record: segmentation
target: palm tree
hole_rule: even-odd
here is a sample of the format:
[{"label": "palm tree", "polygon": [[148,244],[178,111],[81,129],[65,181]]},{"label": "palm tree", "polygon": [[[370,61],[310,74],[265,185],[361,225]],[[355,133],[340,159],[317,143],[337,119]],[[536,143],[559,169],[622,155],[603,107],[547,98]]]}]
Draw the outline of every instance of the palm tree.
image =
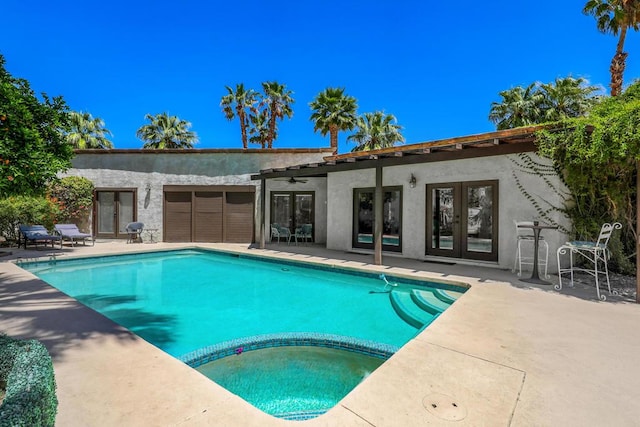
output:
[{"label": "palm tree", "polygon": [[583,13],[587,15],[591,15],[597,20],[597,27],[599,31],[605,34],[609,33],[618,36],[618,41],[615,54],[610,64],[611,81],[610,85],[611,89],[611,96],[617,96],[622,92],[623,80],[623,76],[626,65],[626,59],[629,53],[623,52],[624,44],[627,32],[630,28],[636,31],[640,28],[640,1],[636,0],[589,0],[583,8]]},{"label": "palm tree", "polygon": [[103,120],[99,118],[93,118],[91,114],[82,112],[70,112],[70,130],[66,135],[67,142],[77,149],[108,149],[113,148],[113,144],[107,137],[113,134],[106,128]]},{"label": "palm tree", "polygon": [[248,148],[247,137],[247,130],[249,126],[249,118],[246,110],[252,108],[256,102],[256,93],[253,89],[245,90],[244,85],[241,83],[236,85],[235,93],[230,86],[225,86],[225,87],[229,93],[222,97],[220,104],[227,119],[231,121],[237,116],[240,122],[241,135],[244,150]]},{"label": "palm tree", "polygon": [[366,113],[362,116],[358,117],[356,122],[357,130],[354,134],[348,136],[347,141],[353,141],[358,145],[351,151],[363,151],[391,147],[399,142],[401,143],[405,141],[404,137],[399,133],[402,128],[398,123],[394,115],[387,115],[380,111],[372,113]]},{"label": "palm tree", "polygon": [[144,142],[143,149],[186,149],[193,148],[193,144],[198,143],[198,137],[194,132],[187,130],[192,126],[189,122],[182,120],[175,116],[169,116],[166,112],[154,116],[150,114],[145,115],[145,119],[149,120],[152,123],[144,125],[138,129],[136,135]]},{"label": "palm tree", "polygon": [[542,117],[541,108],[544,97],[539,91],[536,82],[524,88],[520,86],[507,90],[498,93],[502,98],[502,102],[492,102],[490,112],[489,119],[496,124],[497,129],[500,130],[535,124],[543,121]]},{"label": "palm tree", "polygon": [[264,94],[262,101],[262,106],[268,110],[269,124],[269,131],[267,141],[268,148],[272,148],[272,145],[277,136],[277,120],[282,120],[285,116],[289,118],[293,117],[293,111],[290,105],[295,102],[291,95],[294,93],[274,80],[273,82],[263,82],[262,86]]},{"label": "palm tree", "polygon": [[338,131],[353,130],[355,126],[357,118],[356,112],[357,108],[357,102],[355,98],[344,94],[344,88],[326,88],[324,91],[319,93],[313,101],[309,104],[313,112],[309,119],[315,122],[314,132],[320,131],[321,135],[325,137],[328,132],[330,135],[330,145],[334,150],[335,155],[338,149]]},{"label": "palm tree", "polygon": [[249,117],[249,121],[251,125],[250,130],[251,135],[249,139],[249,142],[262,145],[261,146],[263,150],[268,141],[269,135],[269,122],[268,111],[265,109],[261,110],[253,109],[252,113]]},{"label": "palm tree", "polygon": [[540,85],[540,92],[543,97],[541,105],[541,113],[543,121],[557,121],[577,117],[585,116],[600,98],[597,93],[601,91],[601,87],[588,85],[587,80],[581,77],[577,78],[568,77],[564,78],[556,78],[555,82]]}]

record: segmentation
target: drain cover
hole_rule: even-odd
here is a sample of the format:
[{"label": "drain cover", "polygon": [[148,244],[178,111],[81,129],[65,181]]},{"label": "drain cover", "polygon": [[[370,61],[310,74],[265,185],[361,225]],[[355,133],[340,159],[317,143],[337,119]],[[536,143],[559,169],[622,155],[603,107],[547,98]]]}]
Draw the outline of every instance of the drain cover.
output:
[{"label": "drain cover", "polygon": [[467,414],[467,410],[455,399],[449,395],[435,393],[427,396],[423,400],[424,407],[433,415],[441,419],[449,421],[458,421],[464,419]]}]

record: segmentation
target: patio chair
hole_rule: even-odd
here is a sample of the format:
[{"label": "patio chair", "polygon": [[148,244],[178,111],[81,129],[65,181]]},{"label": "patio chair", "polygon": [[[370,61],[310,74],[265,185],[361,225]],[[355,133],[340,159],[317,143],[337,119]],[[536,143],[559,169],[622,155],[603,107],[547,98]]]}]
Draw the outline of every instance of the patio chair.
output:
[{"label": "patio chair", "polygon": [[[570,287],[573,287],[574,271],[580,271],[585,272],[594,277],[596,290],[598,299],[602,301],[606,301],[606,296],[600,294],[599,279],[599,274],[604,274],[606,278],[608,290],[610,295],[617,295],[616,291],[612,292],[608,272],[608,260],[610,257],[610,252],[608,249],[608,243],[613,230],[622,228],[621,223],[604,223],[601,228],[600,233],[596,242],[580,241],[576,241],[568,242],[558,248],[557,254],[558,268],[559,284],[555,286],[556,290],[562,290],[562,274],[570,273]],[[560,256],[568,253],[570,262],[568,267],[562,268],[560,261]],[[576,267],[574,264],[574,254],[581,255],[578,259],[583,261],[587,265],[584,267]]]},{"label": "patio chair", "polygon": [[[26,249],[29,243],[33,244],[37,247],[38,243],[43,243],[45,247],[50,242],[53,249],[55,242],[60,242],[60,250],[62,247],[62,240],[61,236],[49,234],[48,230],[43,225],[19,225],[19,233],[20,239],[24,240],[24,249]],[[20,247],[20,240],[19,245]]]},{"label": "patio chair", "polygon": [[137,242],[142,243],[142,239],[141,234],[144,228],[144,224],[141,222],[134,222],[126,224],[125,231],[128,234],[127,243],[132,243]]},{"label": "patio chair", "polygon": [[295,233],[295,240],[296,244],[298,243],[298,239],[304,240],[305,243],[312,241],[312,224],[304,224],[300,227],[296,228]]},{"label": "patio chair", "polygon": [[281,226],[275,223],[271,225],[271,239],[272,241],[274,237],[278,239],[278,243],[280,243],[280,238],[284,238],[287,242],[287,244],[289,244],[291,240],[292,236],[293,237],[289,229],[286,227]]},{"label": "patio chair", "polygon": [[[534,254],[533,253],[535,246],[534,235],[531,229],[525,228],[533,225],[533,221],[514,221],[516,233],[517,245],[517,251],[512,272],[516,272],[519,277],[522,275],[522,265],[533,265]],[[538,256],[538,267],[544,266],[544,277],[549,279],[548,270],[548,265],[549,245],[541,235],[538,240],[539,250],[544,247],[545,251],[545,257]],[[531,255],[523,255],[523,248],[530,247],[530,251]]]},{"label": "patio chair", "polygon": [[75,246],[81,240],[84,246],[88,238],[94,246],[94,240],[91,234],[81,232],[75,224],[56,224],[54,227],[55,231],[60,235],[63,241],[70,241],[72,246]]}]

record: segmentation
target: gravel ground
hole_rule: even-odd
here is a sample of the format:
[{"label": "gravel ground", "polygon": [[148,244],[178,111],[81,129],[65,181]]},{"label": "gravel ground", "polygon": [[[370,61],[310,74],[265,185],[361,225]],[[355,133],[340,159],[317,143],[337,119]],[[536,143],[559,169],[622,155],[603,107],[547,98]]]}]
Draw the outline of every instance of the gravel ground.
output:
[{"label": "gravel ground", "polygon": [[[612,290],[617,291],[619,296],[620,297],[625,300],[635,301],[636,297],[636,276],[631,276],[623,275],[615,273],[609,273],[609,276]],[[574,284],[594,287],[594,280],[592,276],[586,273],[576,272],[574,275]],[[601,293],[606,287],[606,281],[603,276],[604,283],[601,282]],[[564,278],[568,276],[563,276],[563,285],[564,283]],[[609,295],[608,294],[605,290],[605,295]]]}]

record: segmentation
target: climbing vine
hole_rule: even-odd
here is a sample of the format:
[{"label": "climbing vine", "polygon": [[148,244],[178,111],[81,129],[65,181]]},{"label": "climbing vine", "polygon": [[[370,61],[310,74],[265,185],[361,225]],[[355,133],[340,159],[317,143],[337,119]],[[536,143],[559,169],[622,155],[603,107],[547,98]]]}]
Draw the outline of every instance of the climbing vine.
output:
[{"label": "climbing vine", "polygon": [[516,186],[527,200],[529,201],[536,211],[538,217],[546,223],[557,226],[560,231],[567,234],[571,231],[556,221],[555,217],[549,214],[559,212],[567,216],[563,206],[557,206],[548,200],[532,193],[522,182],[520,178],[520,174],[532,175],[540,178],[549,190],[554,193],[559,195],[565,203],[569,199],[570,195],[555,183],[553,178],[557,177],[556,171],[553,165],[541,162],[535,159],[528,153],[520,153],[517,158],[509,158],[515,167],[512,171],[512,176]]},{"label": "climbing vine", "polygon": [[636,230],[636,160],[640,158],[640,82],[635,82],[621,96],[607,98],[593,108],[589,116],[564,120],[552,128],[538,132],[537,137],[538,154],[553,160],[554,169],[572,194],[563,209],[574,225],[572,232],[575,238],[592,240],[597,237],[601,224],[605,222],[620,222],[624,225],[621,234],[614,233],[610,245],[612,252],[612,266],[622,272],[631,273],[635,272]]}]

